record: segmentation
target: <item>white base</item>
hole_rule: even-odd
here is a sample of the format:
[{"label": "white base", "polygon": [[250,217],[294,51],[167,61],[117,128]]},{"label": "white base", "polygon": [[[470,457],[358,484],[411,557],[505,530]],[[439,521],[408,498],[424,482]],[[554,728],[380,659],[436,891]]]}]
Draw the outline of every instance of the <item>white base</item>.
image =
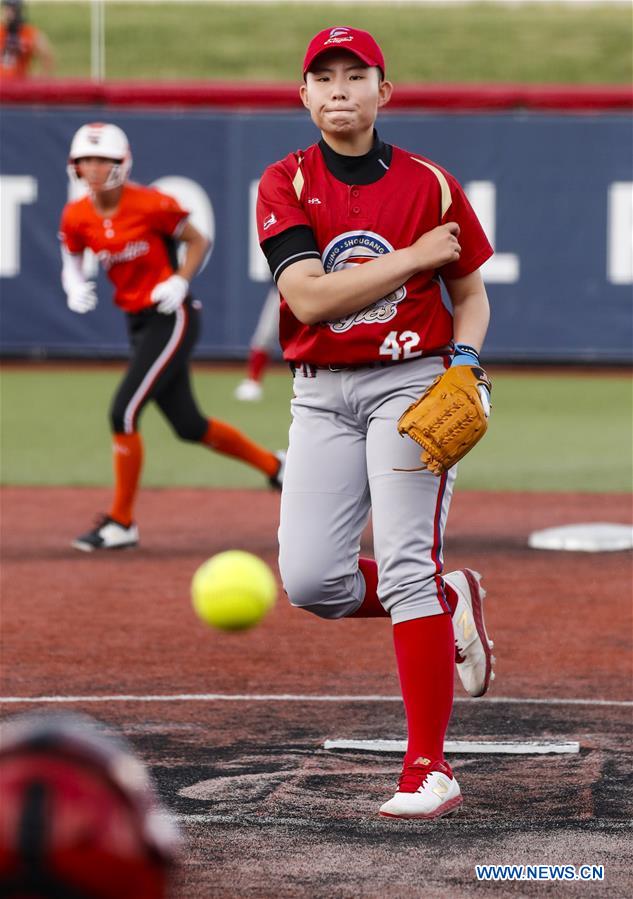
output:
[{"label": "white base", "polygon": [[[578,753],[580,748],[579,743],[574,741],[444,741],[444,752],[455,754],[471,753],[494,754],[521,754]],[[388,753],[405,752],[407,748],[407,742],[403,740],[389,740],[385,739],[363,740],[337,739],[339,740],[326,740],[322,747],[326,749],[352,749],[369,752]]]},{"label": "white base", "polygon": [[633,548],[633,526],[629,525],[606,523],[583,523],[551,528],[531,533],[528,539],[528,545],[536,549],[574,551],[596,552],[626,550]]}]

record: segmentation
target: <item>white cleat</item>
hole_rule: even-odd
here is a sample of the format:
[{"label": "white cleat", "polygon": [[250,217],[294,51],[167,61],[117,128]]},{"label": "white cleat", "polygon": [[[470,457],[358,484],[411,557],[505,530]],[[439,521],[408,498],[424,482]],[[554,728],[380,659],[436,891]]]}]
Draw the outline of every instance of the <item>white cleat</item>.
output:
[{"label": "white cleat", "polygon": [[457,672],[467,693],[475,698],[485,695],[495,675],[493,669],[495,659],[492,654],[493,642],[488,638],[483,615],[483,600],[486,594],[480,583],[481,574],[466,568],[443,575],[445,580],[456,592],[459,600],[452,618],[455,636]]},{"label": "white cleat", "polygon": [[126,527],[110,517],[104,515],[99,517],[93,529],[75,539],[72,543],[73,548],[86,552],[92,552],[98,550],[107,550],[131,548],[137,546],[139,541],[139,533],[137,525],[133,523]]},{"label": "white cleat", "polygon": [[239,384],[235,390],[234,395],[237,400],[245,402],[258,402],[262,397],[263,393],[263,389],[260,383],[251,379],[245,379]]},{"label": "white cleat", "polygon": [[[379,814],[384,817],[407,819],[434,819],[454,812],[462,803],[462,794],[449,766],[445,763],[434,763],[434,769],[430,769],[430,761],[424,758],[425,766],[414,765],[406,767],[400,780],[399,789],[392,798],[380,807]],[[406,784],[410,788],[415,786],[417,780],[420,785],[413,791],[400,791],[400,787]]]}]

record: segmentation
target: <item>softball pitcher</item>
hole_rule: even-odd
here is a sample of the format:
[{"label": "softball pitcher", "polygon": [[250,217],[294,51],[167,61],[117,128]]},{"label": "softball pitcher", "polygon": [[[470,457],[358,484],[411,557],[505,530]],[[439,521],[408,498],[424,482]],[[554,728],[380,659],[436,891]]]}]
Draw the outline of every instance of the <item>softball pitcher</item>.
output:
[{"label": "softball pitcher", "polygon": [[[208,240],[188,221],[188,213],[169,195],[128,181],[132,158],[126,134],[114,124],[95,123],[82,126],[71,141],[68,170],[70,177],[83,179],[89,188],[88,196],[66,205],[61,217],[62,283],[70,310],[81,315],[94,309],[97,302],[95,284],[85,279],[82,266],[84,249],[95,251],[115,289],[114,302],[126,315],[133,355],[110,408],[116,491],[108,514],[100,516],[92,529],[75,539],[72,546],[83,551],[131,547],[137,545],[140,535],[134,520],[134,508],[144,456],[138,421],[147,402],[154,400],[180,439],[202,444],[215,451],[242,460],[261,471],[275,488],[281,486],[284,454],[269,452],[223,421],[207,418],[199,409],[190,384],[189,359],[199,333],[200,303],[192,297],[189,285],[208,253]],[[178,242],[187,248],[179,266],[175,250]]]},{"label": "softball pitcher", "polygon": [[[321,141],[270,166],[261,179],[257,209],[260,241],[281,295],[280,337],[284,355],[295,375],[290,440],[281,504],[279,568],[291,603],[325,618],[390,616],[408,731],[408,745],[396,794],[380,808],[381,815],[405,818],[432,818],[452,812],[462,801],[460,789],[443,754],[444,738],[452,708],[454,663],[469,695],[484,695],[493,676],[491,646],[484,626],[479,575],[468,568],[443,575],[443,538],[455,477],[455,468],[437,477],[419,464],[419,446],[396,430],[400,416],[448,366],[476,365],[489,322],[489,305],[479,269],[493,251],[460,185],[450,173],[428,159],[384,142],[373,128],[379,109],[388,103],[392,90],[381,49],[369,32],[341,26],[317,33],[306,50],[300,96],[321,134]],[[359,557],[360,539],[371,509],[376,561]],[[452,316],[442,303],[440,280],[445,284],[452,303]]]}]

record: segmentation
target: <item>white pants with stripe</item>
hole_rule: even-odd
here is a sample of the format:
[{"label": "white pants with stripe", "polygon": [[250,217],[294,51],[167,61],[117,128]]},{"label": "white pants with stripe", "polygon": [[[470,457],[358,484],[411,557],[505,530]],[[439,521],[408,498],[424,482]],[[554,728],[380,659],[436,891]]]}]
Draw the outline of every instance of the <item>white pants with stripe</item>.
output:
[{"label": "white pants with stripe", "polygon": [[440,479],[425,470],[396,470],[420,468],[420,447],[408,437],[400,437],[396,427],[397,419],[445,368],[443,356],[421,358],[396,365],[334,371],[300,366],[295,373],[289,448],[281,501],[279,565],[284,586],[292,605],[308,609],[323,618],[341,618],[352,614],[362,603],[366,584],[358,568],[361,535],[371,512],[375,555],[378,566],[380,601],[395,623],[447,611],[441,580],[443,537],[456,472],[454,468]]}]

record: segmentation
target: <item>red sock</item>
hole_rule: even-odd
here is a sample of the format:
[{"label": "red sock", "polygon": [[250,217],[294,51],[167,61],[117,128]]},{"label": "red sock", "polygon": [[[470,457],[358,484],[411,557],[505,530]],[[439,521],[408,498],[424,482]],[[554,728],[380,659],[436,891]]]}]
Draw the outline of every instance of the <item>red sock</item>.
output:
[{"label": "red sock", "polygon": [[127,528],[133,520],[133,508],[139,484],[143,461],[143,446],[141,436],[137,431],[130,434],[123,434],[117,433],[113,435],[113,461],[115,481],[115,492],[109,515]]},{"label": "red sock", "polygon": [[207,430],[202,439],[202,443],[219,453],[239,459],[258,469],[269,477],[275,476],[279,470],[280,462],[276,455],[255,443],[231,425],[216,419],[209,419]]},{"label": "red sock", "polygon": [[250,353],[247,368],[247,374],[249,379],[259,382],[262,377],[265,368],[269,360],[269,356],[267,352],[261,349],[253,349]]},{"label": "red sock", "polygon": [[364,599],[360,607],[348,617],[366,618],[381,617],[389,617],[389,613],[384,608],[378,599],[377,590],[378,581],[377,564],[373,559],[361,558],[359,561],[359,567],[365,581],[366,587]]},{"label": "red sock", "polygon": [[401,688],[406,714],[408,730],[408,745],[404,765],[412,764],[420,757],[432,760],[443,760],[444,738],[452,710],[454,666],[454,637],[451,617],[448,613],[405,621],[393,626],[393,637]]}]

